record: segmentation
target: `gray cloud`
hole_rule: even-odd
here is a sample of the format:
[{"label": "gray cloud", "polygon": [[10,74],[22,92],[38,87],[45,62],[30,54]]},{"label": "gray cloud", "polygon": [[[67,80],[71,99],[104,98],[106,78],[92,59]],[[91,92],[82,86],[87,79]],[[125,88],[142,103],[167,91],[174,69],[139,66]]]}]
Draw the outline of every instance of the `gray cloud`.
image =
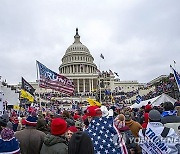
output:
[{"label": "gray cloud", "polygon": [[[35,61],[38,60],[54,71],[58,72],[58,68],[61,63],[61,59],[69,45],[73,44],[73,37],[75,33],[75,28],[79,26],[79,33],[81,37],[81,42],[88,47],[94,57],[98,68],[100,63],[101,69],[106,70],[111,69],[119,74],[121,80],[137,80],[140,82],[148,82],[159,75],[171,73],[169,66],[175,59],[177,63],[176,67],[179,71],[180,64],[179,60],[180,54],[180,13],[179,8],[180,2],[176,0],[171,1],[167,0],[158,0],[154,1],[142,0],[131,1],[115,0],[114,1],[106,0],[100,1],[92,0],[88,2],[81,0],[56,0],[52,1],[48,0],[2,0],[0,6],[0,52],[1,56],[0,65],[0,75],[10,83],[18,83],[22,76],[29,81],[36,81],[36,66]],[[100,53],[103,53],[105,60],[100,62]]]}]

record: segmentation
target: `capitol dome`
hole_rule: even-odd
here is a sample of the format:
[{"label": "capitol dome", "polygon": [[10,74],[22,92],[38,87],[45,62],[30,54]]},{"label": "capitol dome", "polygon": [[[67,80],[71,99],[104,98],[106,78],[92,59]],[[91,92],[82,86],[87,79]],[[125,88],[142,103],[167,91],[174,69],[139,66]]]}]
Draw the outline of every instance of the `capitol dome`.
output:
[{"label": "capitol dome", "polygon": [[76,34],[74,37],[74,43],[68,47],[65,53],[65,54],[62,59],[62,63],[59,68],[60,74],[71,74],[88,73],[96,73],[97,67],[93,62],[94,62],[94,59],[90,53],[89,49],[84,45],[80,42],[80,37],[78,33],[78,28],[76,28]]},{"label": "capitol dome", "polygon": [[70,52],[78,51],[82,51],[87,52],[89,53],[89,49],[84,45],[80,42],[80,37],[78,33],[78,28],[76,28],[76,35],[74,37],[74,43],[68,47],[67,51],[66,49],[66,54]]},{"label": "capitol dome", "polygon": [[88,48],[80,42],[80,36],[78,33],[78,28],[76,28],[76,33],[74,37],[74,43],[68,47],[61,61],[62,61],[62,63],[59,68],[59,73],[67,77],[72,80],[75,85],[75,88],[77,92],[88,92],[95,88],[97,84],[97,75],[98,77],[97,71],[97,67],[95,63],[94,65],[94,59],[90,52]]}]

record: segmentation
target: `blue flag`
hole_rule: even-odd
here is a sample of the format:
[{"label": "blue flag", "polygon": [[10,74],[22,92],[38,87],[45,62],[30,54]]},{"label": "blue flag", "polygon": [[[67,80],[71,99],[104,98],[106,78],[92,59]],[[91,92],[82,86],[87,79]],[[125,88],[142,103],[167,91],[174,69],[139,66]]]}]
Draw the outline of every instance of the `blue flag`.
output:
[{"label": "blue flag", "polygon": [[136,98],[136,103],[138,104],[142,101],[142,97],[139,95],[137,95]]},{"label": "blue flag", "polygon": [[89,125],[89,126],[86,131],[91,138],[92,141],[94,145],[95,154],[126,154],[128,153],[123,139],[122,136],[117,130],[113,123],[113,117],[103,117],[99,118],[94,118]]},{"label": "blue flag", "polygon": [[180,93],[180,76],[176,70],[171,66],[172,70],[173,70],[174,76],[176,80],[176,82]]}]

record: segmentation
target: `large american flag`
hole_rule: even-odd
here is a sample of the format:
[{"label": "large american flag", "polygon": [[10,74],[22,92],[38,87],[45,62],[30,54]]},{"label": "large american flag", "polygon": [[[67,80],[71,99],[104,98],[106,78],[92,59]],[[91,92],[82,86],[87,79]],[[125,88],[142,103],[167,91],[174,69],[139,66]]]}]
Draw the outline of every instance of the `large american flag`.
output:
[{"label": "large american flag", "polygon": [[74,86],[72,81],[66,77],[56,73],[56,72],[53,71],[48,68],[44,65],[37,61],[38,68],[39,72],[40,79],[39,80],[39,86],[43,88],[53,89],[57,91],[59,91],[65,94],[72,95],[74,91]]},{"label": "large american flag", "polygon": [[89,125],[89,126],[86,131],[91,138],[92,141],[94,145],[95,154],[128,154],[124,141],[121,135],[117,130],[113,123],[113,117],[102,117],[100,118],[94,118]]}]

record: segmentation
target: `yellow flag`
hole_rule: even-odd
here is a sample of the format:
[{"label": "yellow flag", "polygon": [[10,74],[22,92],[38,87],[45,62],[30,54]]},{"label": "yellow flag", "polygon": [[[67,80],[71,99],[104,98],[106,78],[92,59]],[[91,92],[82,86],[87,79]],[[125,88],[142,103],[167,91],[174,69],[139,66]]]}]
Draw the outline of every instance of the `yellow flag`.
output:
[{"label": "yellow flag", "polygon": [[89,98],[86,100],[89,102],[90,106],[102,106],[100,105],[102,104],[97,101],[93,99]]},{"label": "yellow flag", "polygon": [[101,103],[95,100],[94,101],[97,107],[98,105],[100,108],[101,104]]},{"label": "yellow flag", "polygon": [[15,110],[19,110],[21,108],[17,105],[13,105],[13,109]]},{"label": "yellow flag", "polygon": [[26,98],[27,99],[31,102],[34,102],[34,97],[28,92],[22,89],[21,88],[21,93],[20,97],[22,98]]}]

